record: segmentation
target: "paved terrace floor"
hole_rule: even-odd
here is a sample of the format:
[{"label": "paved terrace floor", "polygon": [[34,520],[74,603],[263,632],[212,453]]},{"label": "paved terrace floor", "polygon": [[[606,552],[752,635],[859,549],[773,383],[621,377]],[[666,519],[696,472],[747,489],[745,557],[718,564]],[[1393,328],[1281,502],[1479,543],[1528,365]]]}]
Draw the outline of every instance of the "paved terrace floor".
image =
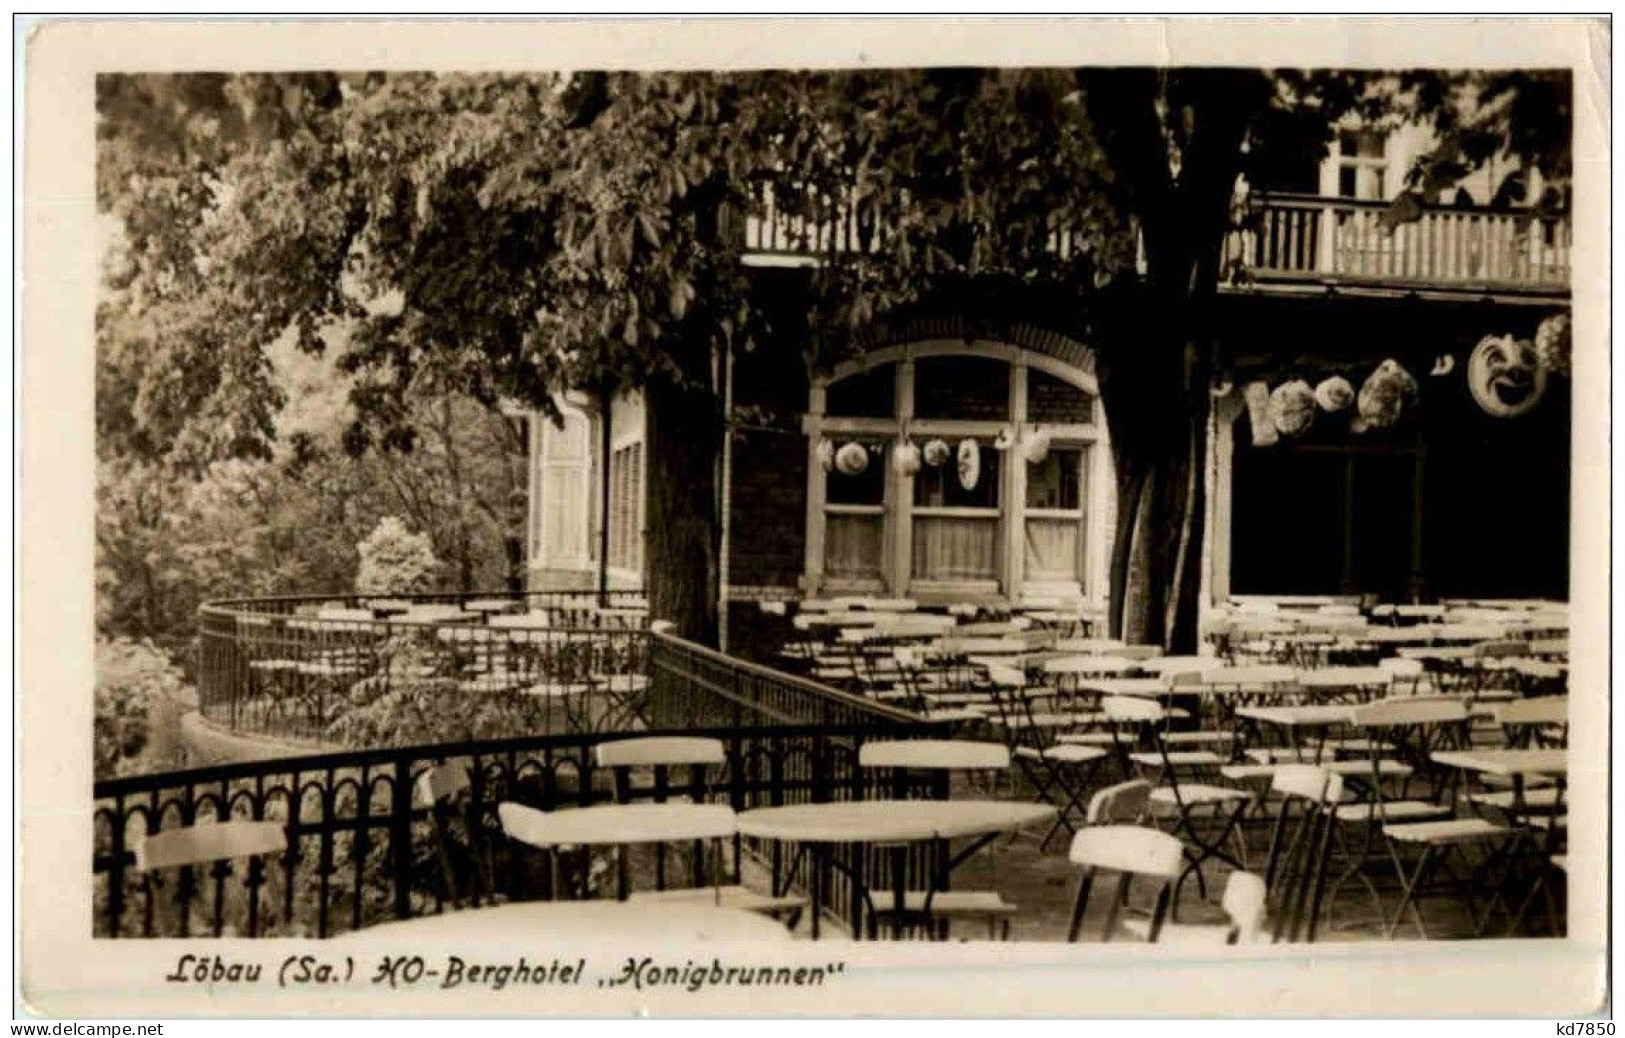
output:
[{"label": "paved terrace floor", "polygon": [[[1009,929],[1012,941],[1065,941],[1080,869],[1068,860],[1069,837],[1063,829],[1041,850],[1042,826],[1034,833],[998,838],[953,872],[954,890],[995,890],[1019,907]],[[1350,880],[1322,916],[1317,942],[1385,940],[1382,919],[1391,918],[1400,900],[1391,871],[1384,861],[1370,866],[1381,899],[1380,918],[1369,891]],[[1181,923],[1223,923],[1226,918],[1218,903],[1231,867],[1215,861],[1203,866],[1209,884],[1205,899],[1192,878],[1184,884],[1176,915]],[[1428,940],[1474,938],[1475,920],[1464,899],[1431,896],[1422,905]],[[1247,863],[1250,871],[1263,876],[1269,848],[1269,823],[1257,820],[1249,826]],[[1108,904],[1098,887],[1085,918],[1082,941],[1098,940]],[[1520,927],[1520,936],[1543,936],[1547,932],[1544,906],[1536,902]],[[1148,913],[1152,892],[1136,880],[1126,916]],[[956,924],[950,939],[986,939],[986,924],[972,921]],[[1409,916],[1392,937],[1396,940],[1422,939]],[[1506,918],[1498,911],[1490,923],[1488,937],[1504,935]],[[826,916],[826,933],[844,933],[840,923]],[[954,797],[983,795],[974,790],[954,789]],[[1264,928],[1267,934],[1275,920],[1273,909]],[[1114,940],[1131,941],[1135,938],[1121,932]],[[798,923],[798,932],[806,936],[806,919]],[[1335,876],[1340,863],[1334,860],[1331,874]]]}]

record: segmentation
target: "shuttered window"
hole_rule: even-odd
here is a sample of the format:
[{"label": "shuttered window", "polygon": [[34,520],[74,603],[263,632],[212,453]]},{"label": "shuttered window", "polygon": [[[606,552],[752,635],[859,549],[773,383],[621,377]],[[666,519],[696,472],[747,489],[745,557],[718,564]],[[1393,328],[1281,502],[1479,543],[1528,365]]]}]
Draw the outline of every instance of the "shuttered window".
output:
[{"label": "shuttered window", "polygon": [[641,520],[641,510],[643,483],[643,443],[637,442],[613,451],[610,464],[610,510],[609,563],[612,568],[641,572],[643,554],[643,532]]}]

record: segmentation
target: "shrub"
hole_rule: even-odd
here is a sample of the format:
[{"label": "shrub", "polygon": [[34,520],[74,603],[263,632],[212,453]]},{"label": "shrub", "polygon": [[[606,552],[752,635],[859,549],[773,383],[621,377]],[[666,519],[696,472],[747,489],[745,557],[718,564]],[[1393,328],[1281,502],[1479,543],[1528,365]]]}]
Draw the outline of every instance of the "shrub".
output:
[{"label": "shrub", "polygon": [[175,712],[177,705],[191,698],[180,671],[163,652],[150,642],[122,638],[98,639],[96,647],[94,733],[95,775],[99,780],[142,771],[147,758],[163,748],[157,731],[165,716]]},{"label": "shrub", "polygon": [[391,516],[381,519],[373,530],[358,546],[360,561],[355,590],[364,594],[411,594],[430,590],[441,567],[427,535],[413,533],[400,518]]}]

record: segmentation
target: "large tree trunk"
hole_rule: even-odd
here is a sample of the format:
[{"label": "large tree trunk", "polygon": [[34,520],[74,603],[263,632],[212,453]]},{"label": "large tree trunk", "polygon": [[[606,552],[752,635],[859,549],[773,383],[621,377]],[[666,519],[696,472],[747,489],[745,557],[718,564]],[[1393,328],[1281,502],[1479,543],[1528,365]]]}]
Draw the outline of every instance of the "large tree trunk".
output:
[{"label": "large tree trunk", "polygon": [[716,460],[719,448],[717,400],[710,388],[709,356],[697,350],[683,361],[687,385],[680,386],[663,377],[652,381],[645,391],[648,441],[646,567],[652,618],[674,622],[678,635],[712,646],[718,642],[717,591],[720,528],[717,517]]},{"label": "large tree trunk", "polygon": [[[1094,88],[1094,107],[1120,164],[1133,175],[1145,260],[1144,284],[1107,318],[1106,347],[1100,355],[1101,390],[1111,432],[1119,500],[1111,568],[1110,629],[1128,642],[1160,644],[1169,652],[1194,652],[1198,644],[1205,509],[1205,473],[1214,341],[1212,309],[1247,125],[1269,100],[1268,79],[1250,70],[1196,70],[1180,73],[1175,81],[1142,74]],[[1179,141],[1177,170],[1169,166],[1168,139]]]},{"label": "large tree trunk", "polygon": [[1102,392],[1110,422],[1116,477],[1117,504],[1110,577],[1110,630],[1129,643],[1162,645],[1169,652],[1194,652],[1197,642],[1202,557],[1208,393],[1201,347],[1197,343],[1169,341],[1164,331],[1161,342],[1144,341],[1103,371]]}]

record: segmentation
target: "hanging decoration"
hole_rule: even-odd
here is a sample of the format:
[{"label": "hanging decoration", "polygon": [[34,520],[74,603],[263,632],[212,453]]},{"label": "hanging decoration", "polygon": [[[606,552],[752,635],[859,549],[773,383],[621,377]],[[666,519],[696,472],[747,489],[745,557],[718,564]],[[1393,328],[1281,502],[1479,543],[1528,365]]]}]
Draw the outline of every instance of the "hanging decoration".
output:
[{"label": "hanging decoration", "polygon": [[1295,437],[1306,431],[1314,420],[1316,405],[1314,391],[1306,381],[1300,379],[1287,382],[1279,386],[1271,393],[1267,409],[1270,421],[1276,430],[1284,436]]},{"label": "hanging decoration", "polygon": [[1572,354],[1572,321],[1569,313],[1561,313],[1543,320],[1538,327],[1535,337],[1535,350],[1541,366],[1545,371],[1567,377],[1571,376]]},{"label": "hanging decoration", "polygon": [[1006,425],[999,432],[993,444],[993,449],[1002,452],[1007,451],[1016,444],[1017,434],[1014,427]]},{"label": "hanging decoration", "polygon": [[921,449],[909,440],[899,440],[893,448],[892,456],[893,466],[896,472],[905,477],[913,476],[921,468]]},{"label": "hanging decoration", "polygon": [[1348,379],[1340,375],[1325,378],[1315,386],[1313,393],[1316,404],[1327,413],[1335,413],[1345,410],[1355,402],[1355,391]]},{"label": "hanging decoration", "polygon": [[1362,384],[1356,399],[1356,416],[1349,428],[1357,433],[1390,427],[1398,422],[1405,409],[1415,402],[1418,392],[1418,385],[1414,377],[1392,358],[1383,361]]},{"label": "hanging decoration", "polygon": [[1478,343],[1468,360],[1467,383],[1472,397],[1486,413],[1499,418],[1518,417],[1531,411],[1545,394],[1548,368],[1541,362],[1534,345],[1528,340],[1517,340],[1509,335],[1500,337],[1487,336]]},{"label": "hanging decoration", "polygon": [[959,483],[964,491],[974,490],[979,481],[981,470],[979,443],[971,437],[961,440],[957,449],[957,466]]},{"label": "hanging decoration", "polygon": [[1277,442],[1279,435],[1269,414],[1270,393],[1267,384],[1262,381],[1255,381],[1247,384],[1243,392],[1252,432],[1252,442],[1254,447],[1267,447]]},{"label": "hanging decoration", "polygon": [[943,440],[938,438],[928,441],[923,450],[923,459],[926,464],[932,467],[939,467],[947,461],[950,455],[949,445]]},{"label": "hanging decoration", "polygon": [[1025,439],[1023,446],[1023,454],[1026,461],[1030,464],[1040,464],[1047,456],[1051,443],[1050,433],[1046,430],[1035,428]]},{"label": "hanging decoration", "polygon": [[853,476],[861,474],[867,469],[869,462],[869,453],[863,445],[855,442],[848,442],[840,447],[835,456],[835,467],[842,475]]},{"label": "hanging decoration", "polygon": [[820,439],[817,448],[817,458],[824,471],[828,473],[834,466],[835,446],[829,438],[825,437]]}]

